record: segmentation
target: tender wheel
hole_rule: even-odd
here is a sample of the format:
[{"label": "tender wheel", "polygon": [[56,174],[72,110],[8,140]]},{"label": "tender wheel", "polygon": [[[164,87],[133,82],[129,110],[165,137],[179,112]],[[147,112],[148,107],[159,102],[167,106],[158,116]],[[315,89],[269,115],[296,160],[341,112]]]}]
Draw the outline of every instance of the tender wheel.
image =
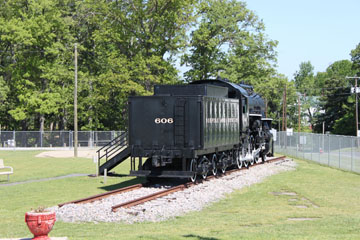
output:
[{"label": "tender wheel", "polygon": [[241,169],[243,165],[243,163],[240,158],[240,154],[238,153],[236,157],[236,164],[238,169]]},{"label": "tender wheel", "polygon": [[196,181],[197,173],[196,168],[197,170],[197,163],[196,159],[192,159],[190,164],[189,171],[195,172],[194,173],[192,177],[190,177],[190,179],[193,183],[194,182]]},{"label": "tender wheel", "polygon": [[217,170],[216,163],[217,157],[215,153],[212,158],[212,163],[211,161],[212,167],[212,173],[215,177],[217,174]]}]

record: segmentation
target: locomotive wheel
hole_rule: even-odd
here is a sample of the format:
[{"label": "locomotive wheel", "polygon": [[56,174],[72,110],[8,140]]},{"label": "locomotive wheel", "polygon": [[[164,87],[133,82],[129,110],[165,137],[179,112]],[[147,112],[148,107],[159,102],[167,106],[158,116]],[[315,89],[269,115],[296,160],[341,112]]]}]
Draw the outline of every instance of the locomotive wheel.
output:
[{"label": "locomotive wheel", "polygon": [[244,167],[248,168],[249,164],[249,162],[248,161],[244,161]]},{"label": "locomotive wheel", "polygon": [[264,164],[267,160],[267,158],[266,154],[262,154],[262,161]]},{"label": "locomotive wheel", "polygon": [[201,163],[202,170],[202,174],[201,175],[204,180],[206,179],[208,172],[207,166],[208,160],[204,155],[201,161],[202,165]]},{"label": "locomotive wheel", "polygon": [[211,161],[212,167],[212,173],[215,177],[217,174],[217,170],[216,163],[217,157],[215,153],[212,158],[212,163]]},{"label": "locomotive wheel", "polygon": [[207,172],[203,172],[201,175],[203,180],[205,180],[207,177]]},{"label": "locomotive wheel", "polygon": [[253,165],[254,164],[254,160],[253,157],[250,161],[250,165]]},{"label": "locomotive wheel", "polygon": [[257,164],[259,161],[259,157],[255,157],[254,160],[255,163]]},{"label": "locomotive wheel", "polygon": [[225,174],[227,166],[226,163],[223,162],[222,164],[221,171],[224,175]]},{"label": "locomotive wheel", "polygon": [[196,159],[192,159],[189,167],[189,171],[193,171],[194,173],[192,177],[190,177],[190,179],[193,183],[194,182],[196,181],[197,173],[196,168],[197,170],[197,163]]}]

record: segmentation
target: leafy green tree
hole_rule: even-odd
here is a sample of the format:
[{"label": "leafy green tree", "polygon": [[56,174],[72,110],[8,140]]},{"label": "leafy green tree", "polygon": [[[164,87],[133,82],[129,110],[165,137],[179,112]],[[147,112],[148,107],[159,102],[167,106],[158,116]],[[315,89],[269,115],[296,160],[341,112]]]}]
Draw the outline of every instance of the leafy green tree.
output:
[{"label": "leafy green tree", "polygon": [[353,63],[353,69],[357,71],[358,72],[360,72],[360,42],[356,47],[356,48],[352,50],[350,54],[352,63]]},{"label": "leafy green tree", "polygon": [[312,90],[314,86],[314,68],[310,61],[306,62],[302,62],[299,67],[299,71],[298,71],[294,74],[294,78],[295,86],[301,93]]},{"label": "leafy green tree", "polygon": [[[264,75],[268,71],[269,61],[275,59],[274,47],[278,44],[274,41],[268,41],[263,34],[264,29],[264,25],[253,12],[246,8],[246,3],[233,0],[220,1],[222,0],[208,0],[202,1],[197,9],[198,22],[195,29],[191,32],[190,50],[182,58],[182,64],[192,68],[184,74],[187,81],[202,80],[217,76],[226,77],[235,82],[239,82]],[[247,83],[252,83],[248,80]]]},{"label": "leafy green tree", "polygon": [[297,119],[293,118],[296,112],[294,106],[296,102],[296,90],[293,82],[288,81],[287,77],[281,74],[277,74],[268,78],[264,81],[260,81],[255,84],[254,87],[255,92],[259,93],[266,102],[267,104],[267,117],[274,119],[272,120],[273,127],[281,131],[282,127],[283,101],[283,96],[286,86],[287,102],[287,127],[293,127],[297,121]]},{"label": "leafy green tree", "polygon": [[346,76],[353,76],[355,72],[352,67],[352,63],[348,60],[341,60],[334,63],[328,67],[325,73],[324,82],[326,88],[323,89],[320,106],[326,112],[318,114],[315,131],[320,132],[322,131],[322,123],[325,122],[325,131],[331,131],[331,133],[345,135],[355,135],[355,118],[350,119],[354,111],[354,96],[350,94],[350,83]]},{"label": "leafy green tree", "polygon": [[[296,89],[297,89],[301,104],[302,111],[301,112],[302,115],[301,118],[305,117],[308,118],[308,122],[312,127],[314,123],[314,115],[319,110],[318,102],[316,97],[319,92],[319,86],[317,85],[318,81],[315,81],[314,72],[314,68],[310,61],[302,62],[299,67],[299,71],[294,74],[294,81]],[[302,110],[306,109],[306,111]]]},{"label": "leafy green tree", "polygon": [[21,122],[21,129],[26,130],[34,123],[40,130],[44,130],[46,118],[58,113],[60,107],[66,97],[60,93],[64,83],[71,73],[67,64],[71,56],[67,48],[67,44],[72,41],[71,36],[68,31],[70,23],[66,21],[62,14],[61,7],[57,1],[50,0],[32,1],[22,1],[18,0],[5,3],[5,10],[12,14],[2,14],[2,22],[4,23],[0,28],[1,35],[6,43],[12,61],[7,63],[6,67],[2,69],[2,73],[11,89],[11,107],[8,112],[16,121]]},{"label": "leafy green tree", "polygon": [[[89,19],[90,23],[98,24],[91,35],[93,47],[89,51],[96,56],[96,72],[86,71],[90,74],[89,79],[93,79],[85,91],[89,93],[84,95],[84,108],[91,107],[96,128],[112,129],[126,126],[124,117],[127,106],[127,97],[131,95],[147,95],[152,93],[154,84],[169,84],[178,82],[177,72],[171,57],[179,51],[185,44],[186,29],[192,20],[194,0],[178,1],[169,0],[155,1],[128,1],[118,1],[103,3],[92,1],[88,5],[84,4],[84,11],[82,15]],[[88,10],[97,14],[87,15]],[[85,128],[92,128],[92,126],[84,124]],[[91,99],[97,98],[96,103]]]}]

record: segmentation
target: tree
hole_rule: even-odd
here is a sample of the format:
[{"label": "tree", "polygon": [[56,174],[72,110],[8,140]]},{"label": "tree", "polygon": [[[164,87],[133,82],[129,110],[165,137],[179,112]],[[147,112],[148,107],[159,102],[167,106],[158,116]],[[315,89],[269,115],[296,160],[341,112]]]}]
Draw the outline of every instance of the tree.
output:
[{"label": "tree", "polygon": [[287,115],[286,113],[288,119],[287,123],[287,127],[293,127],[298,120],[291,116],[294,116],[296,111],[294,107],[296,100],[296,90],[293,82],[289,82],[287,78],[281,74],[276,74],[266,79],[266,81],[258,81],[254,86],[255,92],[259,93],[262,97],[267,103],[267,116],[273,119],[273,127],[281,131],[282,118],[283,110],[283,96],[286,86],[287,104]]},{"label": "tree", "polygon": [[182,65],[190,66],[192,68],[184,74],[186,81],[202,80],[217,76],[226,77],[235,82],[240,82],[249,79],[248,83],[250,83],[250,79],[265,75],[268,67],[268,60],[275,60],[274,47],[278,44],[274,41],[267,41],[263,33],[264,29],[264,25],[253,12],[247,9],[245,3],[233,0],[209,0],[202,1],[197,10],[198,18],[198,23],[195,30],[191,32],[190,50],[182,58]]},{"label": "tree", "polygon": [[309,94],[314,88],[314,68],[311,63],[310,61],[306,62],[302,62],[299,67],[299,71],[298,71],[294,74],[294,78],[295,86],[299,92],[304,93],[308,92]]},{"label": "tree", "polygon": [[[95,57],[84,60],[84,66],[92,66],[95,71],[88,69],[83,69],[87,74],[87,78],[91,80],[91,84],[85,84],[83,91],[83,109],[91,108],[91,112],[84,113],[82,117],[84,122],[83,127],[89,129],[94,128],[111,129],[122,128],[126,126],[125,112],[127,107],[127,97],[133,95],[148,95],[152,93],[154,84],[169,84],[178,82],[177,72],[171,57],[185,45],[185,30],[192,20],[194,0],[182,1],[178,0],[144,1],[123,1],[104,2],[92,1],[82,4],[80,15],[85,19],[83,24],[92,26],[91,41],[87,41],[84,53],[91,54]],[[92,116],[86,115],[93,112]]]},{"label": "tree", "polygon": [[306,109],[306,112],[300,118],[304,117],[304,116],[308,118],[308,122],[312,128],[314,124],[314,115],[319,110],[318,102],[316,97],[319,92],[319,88],[318,83],[321,84],[321,83],[315,80],[314,73],[314,68],[310,61],[302,62],[299,67],[299,71],[294,74],[294,83],[299,95],[301,107],[302,109]]},{"label": "tree", "polygon": [[323,84],[327,87],[323,89],[322,96],[320,99],[320,106],[326,112],[318,114],[315,129],[315,131],[320,132],[322,131],[322,125],[325,121],[325,131],[330,131],[335,134],[348,135],[355,135],[355,119],[350,117],[354,111],[354,96],[350,94],[350,83],[346,76],[353,76],[355,72],[352,67],[352,63],[348,60],[341,60],[334,63],[327,68],[325,73],[326,77],[322,76],[325,80]]},{"label": "tree", "polygon": [[360,42],[356,47],[356,48],[352,50],[350,54],[351,58],[351,59],[353,66],[352,66],[355,71],[360,72]]},{"label": "tree", "polygon": [[[20,122],[23,130],[27,130],[33,123],[42,131],[44,128],[45,120],[58,112],[66,96],[62,94],[63,83],[72,75],[68,65],[71,55],[67,49],[68,43],[72,41],[68,30],[71,23],[64,18],[61,9],[62,4],[52,0],[30,1],[18,1],[6,2],[3,11],[6,11],[1,16],[2,25],[0,29],[5,49],[8,49],[5,58],[9,58],[12,60],[5,63],[5,67],[1,69],[1,73],[11,90],[10,106],[8,112],[17,122]],[[18,127],[15,121],[14,127]]]}]

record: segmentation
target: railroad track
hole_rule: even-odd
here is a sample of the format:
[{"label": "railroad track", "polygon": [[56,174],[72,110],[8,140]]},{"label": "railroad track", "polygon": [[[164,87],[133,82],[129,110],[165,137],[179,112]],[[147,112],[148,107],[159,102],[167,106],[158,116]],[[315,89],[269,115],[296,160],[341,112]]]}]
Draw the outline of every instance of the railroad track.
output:
[{"label": "railroad track", "polygon": [[[197,184],[198,183],[189,182],[184,184],[178,185],[168,189],[154,193],[150,195],[146,196],[126,202],[112,207],[112,211],[115,212],[120,208],[129,208],[134,206],[139,205],[152,200],[168,195],[175,192],[181,191],[192,186]],[[286,158],[286,156],[282,156],[280,157],[276,157],[268,160],[264,163],[269,163],[281,160]],[[234,172],[247,169],[248,168],[242,168],[240,169],[233,169],[228,171],[223,175],[227,175],[233,172]],[[220,176],[216,176],[212,175],[206,178],[206,180],[209,180],[214,178],[218,178]],[[258,163],[253,165],[249,165],[248,167],[252,167],[263,163]]]},{"label": "railroad track", "polygon": [[[115,212],[121,208],[128,208],[165,196],[175,192],[181,191],[192,186],[202,182],[205,180],[201,180],[195,183],[191,182],[178,185],[165,190],[159,191],[152,194],[135,199],[118,205],[112,206],[112,211]],[[106,198],[112,195],[119,194],[135,190],[140,188],[149,186],[148,182],[143,184],[138,184],[122,188],[101,194],[99,194],[85,198],[72,201],[60,204],[57,206],[61,207],[67,204],[81,204],[85,203],[92,202]],[[280,157],[276,157],[268,160],[264,163],[268,163],[281,160],[286,158],[286,156],[282,156]],[[230,174],[234,172],[247,169],[247,168],[243,168],[239,169],[234,169],[227,171],[224,175]],[[207,177],[205,181],[221,177],[217,175],[212,175]],[[248,168],[252,167],[263,163],[258,163],[253,165],[249,165]]]},{"label": "railroad track", "polygon": [[122,188],[111,191],[105,193],[99,194],[85,198],[80,199],[72,201],[66,202],[67,203],[58,204],[59,207],[61,207],[68,204],[82,204],[92,202],[106,198],[112,195],[120,194],[123,193],[137,189],[147,186],[147,183],[143,183],[145,184],[137,184]]}]

